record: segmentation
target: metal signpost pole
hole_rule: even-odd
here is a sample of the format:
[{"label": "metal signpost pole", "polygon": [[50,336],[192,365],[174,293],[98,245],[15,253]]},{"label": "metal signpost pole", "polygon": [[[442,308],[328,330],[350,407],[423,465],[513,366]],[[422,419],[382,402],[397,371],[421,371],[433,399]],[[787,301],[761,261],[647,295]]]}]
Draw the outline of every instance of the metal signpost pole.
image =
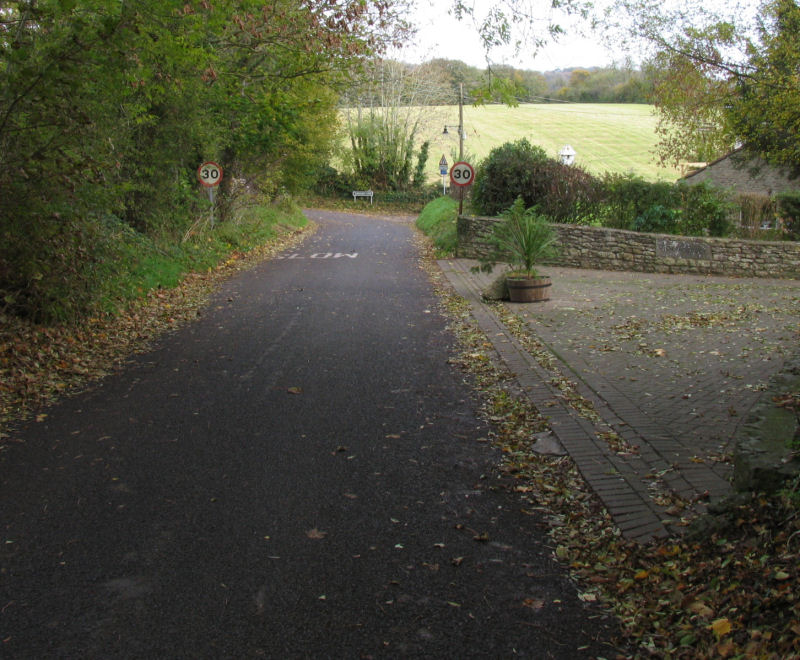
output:
[{"label": "metal signpost pole", "polygon": [[210,216],[210,220],[211,228],[213,229],[215,225],[214,211],[215,193],[216,187],[209,187],[208,190],[209,198],[211,206]]},{"label": "metal signpost pole", "polygon": [[203,186],[207,188],[211,205],[210,220],[212,229],[215,223],[214,212],[215,190],[222,180],[223,174],[222,168],[216,163],[210,161],[204,163],[199,167],[197,172],[198,180]]}]

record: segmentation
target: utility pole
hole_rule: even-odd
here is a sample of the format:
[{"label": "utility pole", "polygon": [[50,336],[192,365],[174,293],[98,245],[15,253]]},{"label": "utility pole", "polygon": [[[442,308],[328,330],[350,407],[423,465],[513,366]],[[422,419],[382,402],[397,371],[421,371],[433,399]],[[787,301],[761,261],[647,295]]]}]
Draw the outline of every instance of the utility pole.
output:
[{"label": "utility pole", "polygon": [[463,83],[459,83],[459,128],[458,126],[459,133],[459,161],[463,161],[464,130],[463,115]]}]

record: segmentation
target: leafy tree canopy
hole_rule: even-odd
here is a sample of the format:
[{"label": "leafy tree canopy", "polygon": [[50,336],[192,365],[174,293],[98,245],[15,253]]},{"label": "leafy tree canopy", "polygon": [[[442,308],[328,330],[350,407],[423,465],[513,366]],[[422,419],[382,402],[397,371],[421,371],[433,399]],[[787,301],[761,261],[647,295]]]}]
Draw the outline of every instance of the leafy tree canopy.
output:
[{"label": "leafy tree canopy", "polygon": [[113,259],[103,238],[115,223],[156,236],[181,237],[201,211],[194,171],[204,159],[218,160],[226,172],[220,192],[220,216],[224,218],[236,195],[233,183],[244,181],[267,192],[300,186],[315,160],[325,159],[335,134],[337,93],[347,85],[353,68],[402,40],[408,28],[403,18],[405,0],[278,0],[268,3],[253,0],[146,0],[111,2],[104,0],[0,0],[0,157],[4,163],[0,183],[0,308],[37,315],[42,301],[58,283],[72,282],[71,290],[90,290],[95,266]]},{"label": "leafy tree canopy", "polygon": [[800,64],[800,8],[794,0],[768,0],[759,7],[731,5],[720,11],[709,11],[701,1],[688,0],[677,7],[652,0],[622,0],[614,7],[614,15],[630,17],[630,23],[617,26],[628,42],[642,40],[651,47],[648,66],[654,85],[654,101],[660,115],[660,143],[658,149],[662,162],[676,163],[687,160],[706,160],[723,155],[737,143],[741,143],[770,162],[798,168],[800,161],[800,86],[797,75]]}]

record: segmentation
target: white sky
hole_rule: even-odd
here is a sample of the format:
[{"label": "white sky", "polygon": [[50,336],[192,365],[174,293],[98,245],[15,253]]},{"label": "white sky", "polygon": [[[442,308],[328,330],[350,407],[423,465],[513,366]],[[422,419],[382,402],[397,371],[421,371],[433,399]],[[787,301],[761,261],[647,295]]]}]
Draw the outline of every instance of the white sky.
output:
[{"label": "white sky", "polygon": [[[463,61],[467,64],[481,68],[486,68],[486,59],[475,28],[467,17],[462,22],[449,15],[450,0],[420,0],[411,20],[418,26],[417,44],[392,55],[407,62],[416,63],[438,57]],[[493,52],[490,57],[493,64],[505,63],[520,69],[543,71],[574,67],[609,66],[616,58],[600,44],[597,37],[582,37],[576,34],[577,28],[568,26],[562,21],[558,22],[568,31],[557,42],[543,49],[536,55],[529,52],[515,56],[511,50]],[[475,0],[477,14],[497,0]]]}]

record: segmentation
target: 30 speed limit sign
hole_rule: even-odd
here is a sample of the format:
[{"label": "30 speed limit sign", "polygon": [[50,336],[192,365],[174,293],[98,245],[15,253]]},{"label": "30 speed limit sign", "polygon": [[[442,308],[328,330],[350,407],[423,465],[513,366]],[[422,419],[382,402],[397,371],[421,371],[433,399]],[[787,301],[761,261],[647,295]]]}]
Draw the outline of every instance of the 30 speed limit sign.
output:
[{"label": "30 speed limit sign", "polygon": [[452,185],[461,186],[467,186],[472,184],[475,176],[474,170],[472,166],[465,162],[456,162],[452,167],[450,171],[450,177]]},{"label": "30 speed limit sign", "polygon": [[198,169],[198,179],[203,186],[210,187],[215,187],[221,182],[223,174],[222,168],[217,164],[213,162],[204,162]]}]

